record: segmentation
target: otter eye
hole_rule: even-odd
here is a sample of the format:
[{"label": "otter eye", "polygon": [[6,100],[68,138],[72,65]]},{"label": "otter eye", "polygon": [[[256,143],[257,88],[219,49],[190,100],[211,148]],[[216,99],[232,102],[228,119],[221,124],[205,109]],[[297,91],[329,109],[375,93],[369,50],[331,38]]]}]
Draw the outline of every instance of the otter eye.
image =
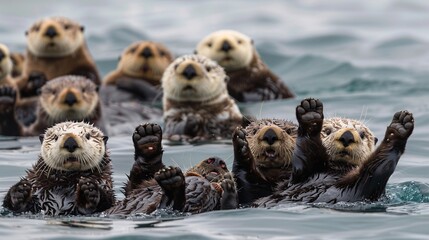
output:
[{"label": "otter eye", "polygon": [[207,66],[206,69],[207,72],[210,72],[211,71],[211,67]]},{"label": "otter eye", "polygon": [[129,52],[130,53],[134,53],[137,49],[137,47],[134,47],[130,49]]},{"label": "otter eye", "polygon": [[242,43],[242,40],[238,40],[237,43],[240,44]]},{"label": "otter eye", "polygon": [[65,24],[64,27],[65,30],[67,30],[72,26],[69,24]]},{"label": "otter eye", "polygon": [[214,160],[213,158],[210,158],[205,161],[209,164],[213,164]]},{"label": "otter eye", "polygon": [[327,136],[331,134],[332,130],[331,132],[331,129],[325,129],[324,131]]},{"label": "otter eye", "polygon": [[360,132],[360,136],[362,140],[363,138],[364,140],[365,136],[364,132]]},{"label": "otter eye", "polygon": [[287,129],[286,132],[289,136],[292,132],[292,130],[291,129]]},{"label": "otter eye", "polygon": [[211,48],[212,47],[212,43],[210,42],[206,44],[208,45],[207,46]]},{"label": "otter eye", "polygon": [[175,64],[174,67],[175,71],[177,69],[179,64]]},{"label": "otter eye", "polygon": [[220,166],[222,169],[226,169],[226,165],[224,161],[220,161]]},{"label": "otter eye", "polygon": [[40,30],[40,26],[38,24],[36,27],[35,25],[32,29],[32,30],[37,32],[38,31]]},{"label": "otter eye", "polygon": [[91,136],[90,133],[86,133],[85,137],[89,140]]},{"label": "otter eye", "polygon": [[160,56],[165,56],[166,54],[166,52],[162,50],[159,51]]},{"label": "otter eye", "polygon": [[56,135],[55,134],[53,138],[56,142],[58,140],[58,136]]}]

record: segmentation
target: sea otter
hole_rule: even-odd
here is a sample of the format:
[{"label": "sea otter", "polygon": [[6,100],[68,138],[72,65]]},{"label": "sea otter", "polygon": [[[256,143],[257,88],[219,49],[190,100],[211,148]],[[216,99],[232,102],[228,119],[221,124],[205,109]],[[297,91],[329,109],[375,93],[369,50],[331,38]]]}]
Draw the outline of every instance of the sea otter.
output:
[{"label": "sea otter", "polygon": [[298,135],[292,161],[293,170],[289,181],[279,185],[278,189],[271,195],[256,201],[255,205],[261,207],[270,207],[287,202],[322,202],[327,203],[369,201],[376,201],[384,194],[386,183],[395,169],[398,161],[405,149],[406,143],[414,128],[414,117],[407,111],[402,111],[395,113],[391,122],[386,131],[383,141],[374,151],[368,150],[375,141],[372,134],[359,122],[340,119],[335,120],[328,124],[324,124],[323,105],[321,101],[312,98],[303,100],[296,108],[296,116],[299,124]]},{"label": "sea otter", "polygon": [[105,131],[105,124],[102,114],[101,105],[98,94],[96,85],[90,80],[82,76],[70,76],[59,77],[50,81],[42,87],[38,102],[38,109],[36,112],[36,121],[28,127],[24,126],[18,121],[15,113],[16,93],[12,88],[6,87],[0,88],[0,109],[4,109],[0,113],[1,117],[0,124],[0,135],[27,136],[35,136],[41,134],[48,128],[59,122],[68,121],[84,121],[95,125]]},{"label": "sea otter", "polygon": [[234,175],[238,190],[239,204],[246,205],[252,203],[257,199],[272,194],[277,184],[283,180],[288,180],[292,171],[292,166],[291,162],[297,134],[297,125],[290,121],[278,119],[261,119],[250,123],[245,129],[240,127],[235,130],[233,135],[234,157],[233,167],[232,171]]},{"label": "sea otter", "polygon": [[115,199],[112,181],[111,162],[106,147],[107,137],[97,128],[82,122],[62,122],[46,130],[45,134],[40,136],[41,144],[41,153],[35,165],[27,171],[27,175],[9,189],[3,201],[3,207],[17,213],[24,212],[41,213],[49,215],[90,214],[104,211],[113,205]]},{"label": "sea otter", "polygon": [[77,75],[84,76],[92,80],[98,86],[101,82],[96,65],[86,45],[83,33],[85,28],[78,23],[70,19],[63,17],[49,17],[37,21],[26,31],[27,41],[27,49],[25,57],[25,62],[22,76],[17,81],[20,90],[23,96],[31,96],[36,95],[37,91],[45,82],[60,76],[67,75]]},{"label": "sea otter", "polygon": [[258,101],[291,98],[295,96],[289,89],[266,65],[259,56],[251,38],[239,32],[231,30],[221,30],[212,33],[202,39],[196,46],[195,54],[202,55],[218,62],[225,70],[230,79],[228,82],[228,91],[231,96],[239,102]]},{"label": "sea otter", "polygon": [[137,127],[133,135],[133,139],[135,150],[135,161],[128,177],[128,181],[124,187],[125,199],[119,202],[113,207],[105,212],[107,214],[149,214],[158,209],[171,207],[172,209],[184,212],[197,213],[220,209],[229,209],[237,207],[237,195],[234,181],[226,166],[225,162],[219,158],[213,157],[202,161],[183,174],[180,168],[176,167],[165,167],[162,161],[163,149],[161,144],[162,136],[162,130],[160,125],[147,123]]},{"label": "sea otter", "polygon": [[236,127],[242,125],[244,121],[241,113],[235,102],[229,95],[226,86],[227,77],[223,69],[215,62],[203,56],[191,55],[186,55],[176,59],[165,71],[162,79],[165,137],[171,140],[181,140],[190,141],[206,139],[213,139],[230,138],[233,131]]},{"label": "sea otter", "polygon": [[12,75],[13,64],[10,52],[7,46],[0,44],[0,86],[8,86],[13,88],[16,90],[18,89],[15,80],[13,79],[11,73]]}]

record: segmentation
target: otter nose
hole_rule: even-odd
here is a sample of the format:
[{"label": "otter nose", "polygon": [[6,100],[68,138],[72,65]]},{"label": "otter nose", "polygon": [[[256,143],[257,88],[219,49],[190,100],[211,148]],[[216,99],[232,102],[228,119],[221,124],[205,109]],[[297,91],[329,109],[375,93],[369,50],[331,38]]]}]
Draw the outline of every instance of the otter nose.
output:
[{"label": "otter nose", "polygon": [[149,47],[145,47],[141,53],[140,54],[142,57],[147,58],[152,57],[153,55],[152,51]]},{"label": "otter nose", "polygon": [[195,69],[192,64],[188,64],[190,65],[187,65],[182,74],[189,80],[190,80],[196,76],[197,74]]},{"label": "otter nose", "polygon": [[73,137],[69,137],[64,143],[63,148],[68,149],[66,150],[70,152],[70,153],[74,152],[76,149],[77,147],[78,149],[78,144]]},{"label": "otter nose", "polygon": [[221,50],[225,52],[227,52],[232,49],[232,47],[228,41],[226,40],[224,40],[222,44]]},{"label": "otter nose", "polygon": [[209,164],[211,164],[217,167],[222,167],[223,169],[226,165],[225,162],[221,159],[217,157],[212,157],[208,159],[205,161]]},{"label": "otter nose", "polygon": [[77,101],[77,99],[75,95],[71,92],[68,92],[65,98],[64,103],[68,104],[70,106],[74,105]]},{"label": "otter nose", "polygon": [[1,49],[0,52],[0,61],[2,61],[5,57],[6,55],[5,54]]},{"label": "otter nose", "polygon": [[51,26],[49,26],[44,35],[49,37],[52,38],[53,38],[58,35],[57,31],[56,31],[55,27]]},{"label": "otter nose", "polygon": [[263,140],[267,142],[270,145],[274,144],[278,139],[278,137],[274,130],[273,129],[268,129],[264,134],[263,136]]},{"label": "otter nose", "polygon": [[341,136],[339,140],[343,145],[345,147],[349,146],[350,144],[355,142],[355,140],[353,134],[349,131],[345,131],[347,132],[344,132]]}]

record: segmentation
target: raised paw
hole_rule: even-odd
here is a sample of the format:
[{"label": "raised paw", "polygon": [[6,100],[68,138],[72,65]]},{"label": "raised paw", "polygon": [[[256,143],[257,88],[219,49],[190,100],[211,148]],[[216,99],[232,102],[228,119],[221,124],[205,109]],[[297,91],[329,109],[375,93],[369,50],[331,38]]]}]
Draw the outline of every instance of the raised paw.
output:
[{"label": "raised paw", "polygon": [[387,129],[386,136],[385,136],[387,141],[397,138],[406,140],[412,133],[414,128],[414,119],[412,113],[409,112],[405,110],[406,111],[400,111],[395,113],[394,115],[391,123]]},{"label": "raised paw", "polygon": [[248,142],[246,138],[247,134],[245,130],[241,127],[237,127],[234,132],[232,141],[233,141],[234,150],[235,154],[245,155],[250,154]]},{"label": "raised paw", "polygon": [[224,174],[223,179],[221,182],[221,186],[224,192],[232,192],[230,193],[236,192],[236,187],[234,179],[232,175],[233,174],[229,172]]},{"label": "raised paw", "polygon": [[28,206],[31,201],[32,197],[32,184],[27,180],[26,179],[22,179],[22,180],[10,188],[10,189],[4,201],[4,205],[11,210],[18,212],[22,212],[27,210],[30,207]]},{"label": "raised paw", "polygon": [[300,134],[307,134],[315,136],[319,135],[322,127],[324,115],[323,117],[323,104],[319,99],[308,98],[301,101],[301,104],[296,107],[296,116],[299,123]]},{"label": "raised paw", "polygon": [[41,72],[31,72],[28,78],[28,80],[26,88],[26,93],[29,95],[37,95],[38,91],[40,91],[41,87],[47,82],[46,76]]},{"label": "raised paw", "polygon": [[162,147],[161,143],[162,137],[162,131],[161,127],[157,124],[149,123],[145,123],[147,124],[140,125],[136,128],[134,133],[132,137],[134,144],[135,150],[138,155],[147,156],[151,156],[162,153]]},{"label": "raised paw", "polygon": [[185,185],[185,178],[180,168],[169,166],[171,167],[166,167],[155,173],[155,179],[158,183],[164,190],[165,191],[171,191],[177,188]]},{"label": "raised paw", "polygon": [[223,190],[221,202],[221,209],[225,210],[226,209],[234,209],[238,207],[238,196],[235,182],[233,178],[232,173],[226,173],[225,175],[224,173],[224,178],[220,184]]},{"label": "raised paw", "polygon": [[93,213],[96,209],[100,201],[100,190],[97,182],[89,178],[83,177],[82,176],[77,185],[77,197],[76,204],[78,207],[78,211],[83,214],[86,214]]},{"label": "raised paw", "polygon": [[185,202],[185,178],[180,168],[176,167],[171,167],[171,166],[162,169],[155,174],[155,179],[164,191],[164,194],[159,205],[159,208],[165,208],[171,206],[175,210],[181,211],[183,209]]},{"label": "raised paw", "polygon": [[0,114],[3,115],[13,113],[13,109],[14,110],[17,97],[17,93],[15,89],[13,87],[9,86],[4,86],[0,87]]}]

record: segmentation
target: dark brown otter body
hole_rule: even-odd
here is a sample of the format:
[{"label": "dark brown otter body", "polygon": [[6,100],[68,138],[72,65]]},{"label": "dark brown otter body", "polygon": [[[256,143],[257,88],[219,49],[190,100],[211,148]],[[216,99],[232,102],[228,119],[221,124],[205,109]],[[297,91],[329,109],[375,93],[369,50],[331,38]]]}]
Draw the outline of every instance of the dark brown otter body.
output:
[{"label": "dark brown otter body", "polygon": [[100,130],[81,122],[63,122],[47,130],[45,135],[41,137],[42,146],[41,155],[32,169],[28,170],[26,177],[10,188],[3,202],[4,207],[14,212],[28,212],[37,213],[43,211],[44,214],[49,215],[90,214],[103,211],[111,207],[115,200],[114,192],[112,188],[111,161],[105,148],[105,143],[107,139]]},{"label": "dark brown otter body", "polygon": [[170,207],[175,210],[194,213],[204,212],[219,209],[228,209],[235,208],[237,204],[235,184],[226,167],[225,162],[217,158],[210,158],[203,161],[183,174],[179,167],[165,167],[162,161],[162,155],[163,151],[161,143],[162,137],[162,131],[159,125],[153,124],[145,124],[137,127],[133,137],[135,149],[135,161],[129,175],[129,179],[124,188],[125,199],[119,202],[113,207],[105,212],[108,214],[149,214],[157,209]]},{"label": "dark brown otter body", "polygon": [[16,93],[12,88],[4,87],[0,88],[0,108],[8,109],[0,112],[2,119],[0,122],[0,134],[4,135],[25,136],[35,136],[41,134],[48,128],[59,122],[68,121],[82,121],[93,124],[97,127],[101,128],[104,132],[106,131],[99,98],[96,85],[86,78],[81,76],[64,76],[52,80],[42,87],[37,106],[36,117],[36,121],[28,127],[24,126],[18,121],[15,113]]},{"label": "dark brown otter body", "polygon": [[[414,128],[414,120],[412,114],[406,111],[396,112],[392,121],[387,128],[384,139],[377,149],[364,160],[360,165],[356,166],[348,161],[333,160],[322,143],[321,136],[323,121],[323,105],[319,100],[304,99],[295,111],[299,123],[298,136],[292,162],[293,170],[290,181],[280,185],[274,194],[256,201],[255,205],[261,207],[271,207],[282,203],[294,201],[305,202],[319,202],[334,203],[342,201],[346,202],[367,201],[376,201],[384,194],[387,181],[393,173],[400,157],[404,151],[407,140]],[[351,144],[350,139],[343,135],[342,144]]]},{"label": "dark brown otter body", "polygon": [[293,124],[292,122],[278,119],[263,119],[251,123],[244,129],[239,128],[235,130],[233,137],[234,155],[233,169],[232,169],[237,185],[239,199],[239,203],[244,205],[249,204],[259,198],[272,194],[278,183],[289,179],[292,169],[291,161],[297,133],[297,125]]}]

